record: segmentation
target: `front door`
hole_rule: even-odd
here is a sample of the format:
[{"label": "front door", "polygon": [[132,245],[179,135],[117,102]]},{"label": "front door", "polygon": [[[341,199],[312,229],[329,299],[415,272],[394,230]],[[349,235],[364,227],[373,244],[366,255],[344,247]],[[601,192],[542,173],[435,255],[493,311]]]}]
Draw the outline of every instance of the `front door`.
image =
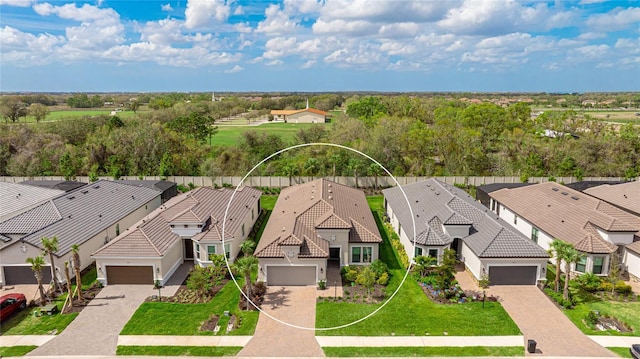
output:
[{"label": "front door", "polygon": [[192,260],[194,259],[193,246],[192,240],[188,238],[185,238],[184,240],[183,238],[184,258],[186,260]]},{"label": "front door", "polygon": [[328,249],[330,250],[329,256],[329,260],[341,261],[340,260],[340,256],[341,248],[337,247],[333,247]]}]

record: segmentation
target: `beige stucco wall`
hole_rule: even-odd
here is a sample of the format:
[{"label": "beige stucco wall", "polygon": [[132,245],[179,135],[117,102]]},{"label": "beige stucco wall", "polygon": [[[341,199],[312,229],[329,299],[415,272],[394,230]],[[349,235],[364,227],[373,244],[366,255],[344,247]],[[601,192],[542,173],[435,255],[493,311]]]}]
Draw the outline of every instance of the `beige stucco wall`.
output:
[{"label": "beige stucco wall", "polygon": [[164,256],[161,261],[160,273],[155,273],[155,280],[160,280],[162,285],[166,284],[165,283],[180,265],[184,262],[183,257],[182,239],[178,239],[174,243]]},{"label": "beige stucco wall", "polygon": [[300,112],[300,113],[289,115],[287,117],[287,122],[292,123],[325,123],[325,117],[311,112]]}]

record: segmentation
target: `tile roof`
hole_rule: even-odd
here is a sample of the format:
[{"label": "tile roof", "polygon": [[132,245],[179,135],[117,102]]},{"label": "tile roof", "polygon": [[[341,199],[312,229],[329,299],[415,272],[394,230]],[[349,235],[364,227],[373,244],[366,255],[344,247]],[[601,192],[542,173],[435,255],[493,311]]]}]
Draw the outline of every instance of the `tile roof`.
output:
[{"label": "tile roof", "polygon": [[172,198],[163,205],[116,238],[91,255],[95,257],[162,257],[181,237],[173,232],[170,223],[205,223],[209,222],[209,226],[191,238],[200,241],[222,241],[222,227],[225,211],[233,194],[233,200],[230,205],[224,227],[227,234],[224,239],[230,240],[232,235],[242,224],[242,220],[248,211],[253,209],[261,194],[258,190],[248,187],[242,187],[234,194],[234,190],[228,188],[216,189],[209,187],[201,187]]},{"label": "tile roof", "polygon": [[626,245],[626,248],[640,255],[640,240],[636,240],[636,241],[630,244]]},{"label": "tile roof", "polygon": [[19,184],[7,182],[0,182],[0,212],[0,220],[5,220],[11,217],[11,213],[19,213],[24,210],[50,199],[51,199],[64,193],[64,191],[60,190],[45,188],[23,184]]},{"label": "tile roof", "polygon": [[289,187],[282,190],[256,249],[255,253],[256,257],[271,258],[280,258],[285,257],[280,246],[287,245],[301,245],[299,257],[304,258],[326,258],[329,254],[329,247],[328,242],[318,236],[315,229],[326,229],[330,228],[349,229],[349,243],[378,243],[382,241],[378,229],[363,192],[357,189],[323,179],[319,179],[307,183]]},{"label": "tile roof", "polygon": [[22,233],[26,234],[20,239],[41,248],[41,238],[57,236],[59,243],[59,249],[56,255],[60,257],[68,253],[73,244],[81,244],[97,235],[112,226],[123,218],[161,194],[160,191],[117,183],[110,181],[102,180],[84,186],[75,190],[61,195],[30,210],[8,220],[0,223],[0,233]]},{"label": "tile roof", "polygon": [[22,184],[46,188],[53,189],[61,190],[67,192],[74,190],[87,184],[85,183],[76,181],[56,180],[30,180],[26,181],[19,182]]},{"label": "tile roof", "polygon": [[554,237],[564,240],[585,251],[593,250],[593,253],[610,253],[615,250],[615,246],[603,239],[595,228],[610,232],[640,232],[640,218],[603,201],[567,187],[551,182],[547,182],[530,186],[512,189],[505,189],[494,192],[490,195],[499,202],[541,230]]},{"label": "tile roof", "polygon": [[[467,246],[480,258],[545,258],[549,257],[548,253],[537,244],[521,234],[507,223],[502,220],[462,190],[445,184],[434,179],[422,181],[402,186],[410,203],[414,218],[417,235],[415,239],[416,244],[441,246],[450,244],[453,240],[443,229],[443,225],[471,225],[470,234],[462,239]],[[409,206],[400,188],[394,187],[383,190],[384,196],[409,237],[413,239],[413,224]]]},{"label": "tile roof", "polygon": [[270,114],[275,115],[291,115],[299,113],[308,112],[309,112],[320,115],[325,116],[327,115],[327,112],[312,108],[305,108],[307,109],[293,110],[271,110]]},{"label": "tile roof", "polygon": [[613,185],[607,184],[587,189],[583,191],[592,196],[600,199],[621,208],[626,209],[632,212],[640,215],[640,181],[635,181]]}]

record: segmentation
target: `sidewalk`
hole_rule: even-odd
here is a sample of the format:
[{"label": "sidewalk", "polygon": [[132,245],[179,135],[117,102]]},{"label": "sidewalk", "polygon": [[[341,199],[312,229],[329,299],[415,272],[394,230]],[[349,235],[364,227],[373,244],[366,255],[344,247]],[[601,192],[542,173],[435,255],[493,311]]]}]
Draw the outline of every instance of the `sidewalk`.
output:
[{"label": "sidewalk", "polygon": [[55,338],[55,335],[2,335],[0,338],[0,347],[23,346],[40,346]]},{"label": "sidewalk", "polygon": [[446,346],[457,347],[480,346],[494,347],[503,346],[523,346],[524,336],[402,336],[380,337],[329,336],[315,336],[321,347],[431,347],[437,347]]},{"label": "sidewalk", "polygon": [[589,338],[598,344],[604,347],[629,347],[633,344],[640,344],[640,337],[636,336],[613,336],[603,335],[599,336],[593,335],[587,337]]}]

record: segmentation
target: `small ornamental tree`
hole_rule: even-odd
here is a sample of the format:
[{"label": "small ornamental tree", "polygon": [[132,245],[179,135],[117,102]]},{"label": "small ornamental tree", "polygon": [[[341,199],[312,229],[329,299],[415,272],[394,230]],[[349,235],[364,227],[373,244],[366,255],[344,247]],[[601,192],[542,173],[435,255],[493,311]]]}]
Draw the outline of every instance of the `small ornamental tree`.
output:
[{"label": "small ornamental tree", "polygon": [[490,284],[490,281],[488,276],[484,274],[478,282],[479,287],[483,289],[483,309],[485,305],[486,293],[486,289],[488,289]]},{"label": "small ornamental tree", "polygon": [[367,289],[367,295],[369,298],[371,288],[375,285],[376,281],[376,275],[374,271],[369,267],[371,266],[367,266],[356,276],[356,283],[363,286]]}]

